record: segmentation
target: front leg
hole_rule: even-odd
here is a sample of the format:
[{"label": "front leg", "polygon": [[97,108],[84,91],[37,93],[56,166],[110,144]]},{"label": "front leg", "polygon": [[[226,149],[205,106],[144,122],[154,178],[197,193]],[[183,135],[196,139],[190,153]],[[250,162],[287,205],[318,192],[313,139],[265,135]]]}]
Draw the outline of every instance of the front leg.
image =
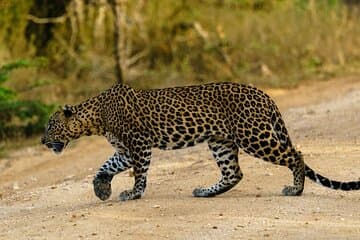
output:
[{"label": "front leg", "polygon": [[147,172],[150,164],[151,156],[151,148],[146,148],[145,151],[143,147],[141,151],[132,154],[132,157],[134,161],[134,166],[133,166],[135,178],[135,183],[133,189],[122,192],[119,196],[120,201],[124,201],[138,199],[142,197],[145,191],[147,178]]},{"label": "front leg", "polygon": [[128,153],[124,153],[115,152],[114,155],[109,158],[98,171],[95,176],[93,182],[94,189],[95,195],[103,201],[109,198],[111,194],[111,181],[113,176],[130,168],[133,167],[133,161]]}]

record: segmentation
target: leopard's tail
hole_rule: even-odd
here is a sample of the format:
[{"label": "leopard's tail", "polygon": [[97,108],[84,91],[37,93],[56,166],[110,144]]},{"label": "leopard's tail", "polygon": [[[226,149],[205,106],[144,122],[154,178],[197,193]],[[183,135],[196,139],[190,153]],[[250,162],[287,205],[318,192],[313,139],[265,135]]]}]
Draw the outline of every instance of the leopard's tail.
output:
[{"label": "leopard's tail", "polygon": [[305,165],[305,175],[313,181],[323,186],[336,190],[350,191],[353,190],[360,190],[360,181],[341,182],[329,179],[317,173],[309,167],[310,166]]}]

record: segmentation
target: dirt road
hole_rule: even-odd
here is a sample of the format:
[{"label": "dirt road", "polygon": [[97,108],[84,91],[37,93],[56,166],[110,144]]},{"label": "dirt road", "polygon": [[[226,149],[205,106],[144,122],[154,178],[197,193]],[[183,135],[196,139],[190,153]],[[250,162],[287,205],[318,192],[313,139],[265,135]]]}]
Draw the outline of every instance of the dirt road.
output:
[{"label": "dirt road", "polygon": [[[283,185],[290,184],[292,180],[291,172],[283,167],[275,166],[241,153],[240,160],[245,179],[229,192],[214,198],[200,199],[191,197],[192,189],[199,186],[210,185],[219,179],[219,172],[205,144],[175,152],[154,150],[148,181],[147,191],[143,199],[126,202],[118,202],[117,197],[122,190],[132,187],[133,181],[128,172],[116,176],[113,181],[113,194],[109,200],[102,202],[95,197],[91,184],[94,173],[102,163],[113,151],[104,138],[96,137],[89,137],[80,140],[73,144],[61,155],[57,156],[41,146],[21,149],[0,160],[0,239],[203,239],[360,239],[360,191],[350,192],[332,191],[307,180],[304,193],[299,197],[285,197],[280,194]],[[331,178],[341,180],[360,180],[360,79],[353,78],[319,83],[287,91],[281,90],[268,90],[278,103],[282,111],[293,141],[304,154],[305,161],[317,171]]]}]

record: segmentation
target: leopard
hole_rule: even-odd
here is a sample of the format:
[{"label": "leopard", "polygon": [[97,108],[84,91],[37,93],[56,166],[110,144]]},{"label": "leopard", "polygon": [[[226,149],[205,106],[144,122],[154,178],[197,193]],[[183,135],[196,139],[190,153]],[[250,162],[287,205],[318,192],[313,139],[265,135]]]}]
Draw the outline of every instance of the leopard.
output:
[{"label": "leopard", "polygon": [[277,165],[285,166],[292,172],[293,184],[283,187],[282,194],[286,196],[300,196],[304,189],[305,177],[327,188],[347,191],[360,189],[360,181],[343,182],[329,179],[317,173],[304,162],[302,153],[293,145],[278,107],[270,96],[254,86],[240,83],[222,82],[224,83],[208,83],[199,85],[146,90],[133,88],[125,84],[116,84],[96,96],[74,105],[65,105],[50,116],[44,135],[40,142],[57,154],[61,153],[70,142],[83,136],[97,135],[105,137],[116,151],[99,169],[93,179],[93,189],[97,197],[103,201],[108,200],[112,193],[111,183],[114,176],[128,169],[132,169],[135,182],[132,189],[121,192],[119,196],[120,201],[139,199],[144,195],[147,183],[147,176],[152,156],[152,148],[158,148],[164,150],[180,149],[193,146],[201,143],[207,143],[221,174],[220,180],[211,186],[195,188],[191,194],[195,197],[213,197],[228,191],[238,184],[243,177],[239,162],[239,149],[252,156]]}]

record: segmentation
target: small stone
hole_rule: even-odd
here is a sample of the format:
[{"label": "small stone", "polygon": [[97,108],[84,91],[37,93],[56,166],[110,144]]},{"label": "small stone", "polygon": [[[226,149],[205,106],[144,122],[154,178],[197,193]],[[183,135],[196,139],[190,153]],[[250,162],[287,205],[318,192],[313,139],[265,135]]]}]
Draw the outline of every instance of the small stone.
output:
[{"label": "small stone", "polygon": [[95,232],[90,235],[95,236],[98,234],[96,233]]},{"label": "small stone", "polygon": [[49,188],[54,189],[58,188],[56,187],[58,186],[52,186]]},{"label": "small stone", "polygon": [[75,175],[69,175],[65,177],[64,180],[65,181],[71,180],[71,179],[75,177]]},{"label": "small stone", "polygon": [[16,181],[13,185],[13,190],[19,190],[20,188],[17,182]]},{"label": "small stone", "polygon": [[160,208],[160,205],[153,205],[152,208]]},{"label": "small stone", "polygon": [[35,177],[33,176],[32,175],[31,180],[35,182],[39,180]]},{"label": "small stone", "polygon": [[211,227],[214,229],[218,229],[218,227],[216,226]]},{"label": "small stone", "polygon": [[260,198],[261,196],[261,194],[256,194],[255,196],[256,198]]},{"label": "small stone", "polygon": [[273,217],[276,219],[280,219],[281,218],[277,216]]},{"label": "small stone", "polygon": [[316,113],[315,110],[311,109],[307,111],[307,114],[312,115],[314,115]]}]

